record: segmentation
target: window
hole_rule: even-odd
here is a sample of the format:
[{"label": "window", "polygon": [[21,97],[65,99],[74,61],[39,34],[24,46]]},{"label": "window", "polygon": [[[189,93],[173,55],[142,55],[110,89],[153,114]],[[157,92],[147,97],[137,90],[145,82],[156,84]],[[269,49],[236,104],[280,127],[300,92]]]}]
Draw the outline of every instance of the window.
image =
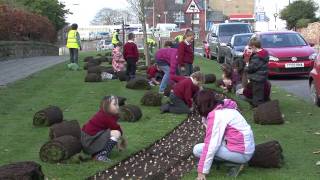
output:
[{"label": "window", "polygon": [[282,33],[284,34],[266,34],[261,36],[261,39],[262,47],[267,48],[272,48],[287,47],[306,46],[306,42],[304,40],[299,34],[295,33],[286,33],[288,34]]}]

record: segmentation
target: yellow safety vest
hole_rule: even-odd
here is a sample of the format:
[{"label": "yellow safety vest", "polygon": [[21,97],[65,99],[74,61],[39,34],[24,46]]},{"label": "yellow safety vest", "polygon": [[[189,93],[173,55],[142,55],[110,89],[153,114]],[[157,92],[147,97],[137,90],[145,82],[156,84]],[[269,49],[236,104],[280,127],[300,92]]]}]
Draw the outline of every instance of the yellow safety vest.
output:
[{"label": "yellow safety vest", "polygon": [[68,32],[67,41],[67,48],[80,48],[77,40],[77,30],[71,30]]},{"label": "yellow safety vest", "polygon": [[182,42],[183,40],[183,35],[179,35],[178,36],[177,35],[175,39],[177,40],[175,41]]},{"label": "yellow safety vest", "polygon": [[118,34],[118,32],[114,32],[112,36],[112,44],[117,45],[119,42],[116,37]]},{"label": "yellow safety vest", "polygon": [[147,41],[148,44],[152,46],[155,46],[156,44],[155,40],[154,40],[150,38],[148,38]]}]

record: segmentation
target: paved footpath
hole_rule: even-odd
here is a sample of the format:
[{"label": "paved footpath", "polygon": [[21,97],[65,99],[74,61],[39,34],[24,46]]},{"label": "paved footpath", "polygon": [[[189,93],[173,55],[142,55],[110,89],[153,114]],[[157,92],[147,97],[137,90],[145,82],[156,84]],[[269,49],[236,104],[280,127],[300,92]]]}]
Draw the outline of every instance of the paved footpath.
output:
[{"label": "paved footpath", "polygon": [[43,56],[41,57],[34,57],[30,58],[16,59],[4,61],[0,61],[0,86],[5,86],[8,84],[27,77],[32,74],[45,69],[53,66],[60,63],[65,62],[68,58],[65,56]]}]

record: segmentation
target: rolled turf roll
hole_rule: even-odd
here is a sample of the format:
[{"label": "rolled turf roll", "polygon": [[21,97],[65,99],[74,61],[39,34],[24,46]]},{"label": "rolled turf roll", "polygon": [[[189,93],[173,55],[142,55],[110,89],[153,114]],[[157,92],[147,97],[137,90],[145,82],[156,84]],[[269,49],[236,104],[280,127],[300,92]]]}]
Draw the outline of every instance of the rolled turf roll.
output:
[{"label": "rolled turf roll", "polygon": [[55,106],[50,106],[37,112],[35,114],[33,118],[33,125],[37,127],[42,126],[49,126],[53,124],[62,122],[63,120],[63,113],[61,109],[59,107]]},{"label": "rolled turf roll", "polygon": [[118,72],[117,73],[118,79],[121,81],[126,81],[127,79],[126,71],[120,71]]},{"label": "rolled turf roll", "polygon": [[94,59],[93,56],[89,56],[84,58],[84,62],[88,62]]},{"label": "rolled turf roll", "polygon": [[205,77],[205,84],[215,83],[214,82],[216,81],[216,77],[215,74],[206,74]]},{"label": "rolled turf roll", "polygon": [[102,81],[101,74],[93,73],[88,73],[85,78],[85,82],[101,82]]},{"label": "rolled turf roll", "polygon": [[254,111],[254,122],[258,124],[264,125],[279,124],[283,124],[284,122],[281,111],[280,112],[279,101],[277,100],[274,100],[267,102],[258,106]]},{"label": "rolled turf roll", "polygon": [[120,107],[120,120],[130,122],[134,122],[139,121],[142,116],[142,112],[139,106],[133,105],[125,105]]},{"label": "rolled turf roll", "polygon": [[27,161],[23,162],[17,162],[1,166],[0,169],[0,179],[3,180],[44,180],[44,175],[41,168],[41,165],[35,162],[31,161]]},{"label": "rolled turf roll", "polygon": [[43,162],[56,163],[69,159],[69,158],[78,153],[81,152],[81,148],[82,150],[80,139],[77,138],[69,135],[65,135],[67,136],[62,136],[52,140],[46,143],[41,147],[40,152],[39,151],[40,158]]},{"label": "rolled turf roll", "polygon": [[151,91],[149,91],[145,93],[141,100],[141,104],[147,106],[161,106],[162,102],[162,95],[159,94],[159,93]]},{"label": "rolled turf roll", "polygon": [[151,88],[151,87],[147,79],[145,78],[138,77],[136,78],[131,80],[127,83],[126,88],[130,89],[143,90],[150,90]]},{"label": "rolled turf roll", "polygon": [[101,72],[101,66],[91,66],[93,67],[88,67],[88,68],[87,72],[90,73],[95,73],[100,74]]},{"label": "rolled turf roll", "polygon": [[125,100],[126,102],[127,98],[119,96],[117,96],[118,100],[119,107],[120,106],[126,105],[125,104]]},{"label": "rolled turf roll", "polygon": [[284,163],[284,157],[282,153],[283,151],[281,146],[279,142],[274,140],[268,142],[256,145],[254,154],[250,161],[248,162],[249,166],[267,168],[281,168]]},{"label": "rolled turf roll", "polygon": [[70,135],[79,139],[80,139],[81,133],[81,131],[79,123],[77,120],[73,120],[71,121],[64,121],[60,123],[52,125],[49,130],[49,139],[51,139],[51,140],[62,136],[69,135]]},{"label": "rolled turf roll", "polygon": [[87,70],[88,68],[98,66],[99,64],[88,62],[89,63],[85,63],[83,68],[85,69],[83,70]]},{"label": "rolled turf roll", "polygon": [[193,68],[193,72],[197,72],[200,71],[200,67],[198,66],[194,66]]},{"label": "rolled turf roll", "polygon": [[106,72],[110,74],[115,74],[115,73],[112,67],[100,66],[98,67],[100,67],[100,71],[102,72]]}]

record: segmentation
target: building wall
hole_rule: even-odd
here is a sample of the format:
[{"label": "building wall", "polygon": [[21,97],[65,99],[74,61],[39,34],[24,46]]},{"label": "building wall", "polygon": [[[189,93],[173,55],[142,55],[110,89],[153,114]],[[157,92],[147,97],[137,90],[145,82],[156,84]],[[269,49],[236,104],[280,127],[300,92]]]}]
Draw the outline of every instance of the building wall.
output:
[{"label": "building wall", "polygon": [[208,2],[209,7],[213,9],[213,10],[222,11],[223,11],[224,14],[228,16],[232,14],[254,14],[254,0],[213,0],[209,0],[209,4]]}]

